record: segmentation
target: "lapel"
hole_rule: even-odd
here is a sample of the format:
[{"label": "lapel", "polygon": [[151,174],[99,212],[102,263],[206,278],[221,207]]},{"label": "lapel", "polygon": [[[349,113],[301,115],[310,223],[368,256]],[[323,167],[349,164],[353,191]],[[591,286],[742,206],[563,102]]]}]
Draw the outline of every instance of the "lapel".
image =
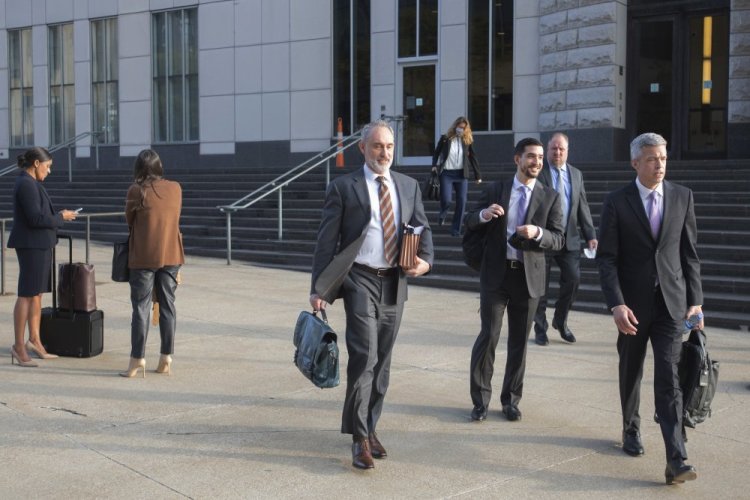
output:
[{"label": "lapel", "polygon": [[650,224],[637,187],[634,180],[626,187],[626,198],[632,209],[636,217],[639,221],[648,235],[652,237]]},{"label": "lapel", "polygon": [[663,207],[662,220],[659,233],[659,240],[661,239],[662,235],[667,234],[668,224],[674,218],[671,218],[671,212],[676,210],[676,206],[678,202],[674,188],[672,184],[665,180],[663,182]]},{"label": "lapel", "polygon": [[364,167],[352,173],[351,179],[352,189],[362,209],[365,216],[369,217],[371,212],[370,201],[366,180],[364,174]]},{"label": "lapel", "polygon": [[[507,211],[509,211],[511,193],[513,185],[513,181],[514,177],[511,177],[508,181],[501,184],[499,192],[497,193],[498,199],[496,200],[492,200],[491,203],[497,203]],[[500,227],[503,238],[505,238],[508,224],[508,215],[497,219],[501,222]]]},{"label": "lapel", "polygon": [[[572,208],[576,203],[582,184],[582,177],[581,172],[575,169],[568,163],[568,171],[570,179],[571,187],[571,198],[570,203]],[[573,211],[571,208],[571,215]]]},{"label": "lapel", "polygon": [[41,196],[44,204],[48,207],[50,212],[54,215],[54,210],[51,199],[50,199],[46,190],[42,185],[41,182],[36,182]]},{"label": "lapel", "polygon": [[554,186],[552,177],[552,173],[551,171],[553,167],[547,162],[542,169],[540,175],[538,179],[541,182],[546,186],[554,189]]},{"label": "lapel", "polygon": [[544,188],[537,182],[534,187],[531,196],[528,209],[525,220],[525,224],[529,224],[534,214],[539,207],[542,203],[542,199],[544,195]]},{"label": "lapel", "polygon": [[401,228],[405,224],[409,223],[411,219],[411,211],[409,207],[412,207],[414,202],[405,184],[405,179],[403,178],[395,172],[391,170],[391,175],[398,199],[399,205]]}]

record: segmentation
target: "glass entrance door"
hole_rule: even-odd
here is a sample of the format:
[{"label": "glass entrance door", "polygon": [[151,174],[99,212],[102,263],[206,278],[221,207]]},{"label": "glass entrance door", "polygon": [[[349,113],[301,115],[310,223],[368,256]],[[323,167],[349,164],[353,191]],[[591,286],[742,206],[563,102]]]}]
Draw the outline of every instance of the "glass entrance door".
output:
[{"label": "glass entrance door", "polygon": [[674,71],[673,20],[661,20],[659,21],[647,21],[638,23],[637,30],[638,35],[636,44],[637,64],[633,67],[636,74],[636,113],[634,119],[636,126],[635,135],[647,132],[655,132],[663,136],[668,142],[671,151],[676,143],[673,136],[674,80]]},{"label": "glass entrance door", "polygon": [[633,136],[645,132],[655,132],[664,136],[669,143],[670,156],[678,158],[722,157],[726,154],[729,24],[727,12],[693,12],[631,19],[634,35],[630,48],[630,110],[628,120]]},{"label": "glass entrance door", "polygon": [[726,135],[728,88],[728,15],[716,15],[694,16],[687,21],[689,29],[687,94],[688,104],[686,152],[688,156],[723,156],[726,151]]},{"label": "glass entrance door", "polygon": [[399,164],[412,165],[417,164],[422,165],[430,163],[435,144],[435,106],[436,102],[435,79],[435,64],[416,66],[402,66],[402,114],[405,118],[402,124],[400,142],[401,142]]}]

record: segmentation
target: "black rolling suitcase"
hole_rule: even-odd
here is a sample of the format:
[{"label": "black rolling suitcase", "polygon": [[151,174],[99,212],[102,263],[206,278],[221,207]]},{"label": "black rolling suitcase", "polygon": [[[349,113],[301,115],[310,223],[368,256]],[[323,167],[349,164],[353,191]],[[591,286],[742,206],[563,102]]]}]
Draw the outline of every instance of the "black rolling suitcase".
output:
[{"label": "black rolling suitcase", "polygon": [[[42,309],[40,335],[42,344],[48,352],[62,356],[79,357],[91,357],[100,354],[103,350],[103,311],[97,309],[92,311],[84,312],[71,310],[62,310],[57,308],[57,281],[55,249],[53,249],[52,281],[53,289],[53,306]],[[69,264],[72,264],[72,237],[67,235],[59,235],[60,239],[68,239],[69,245]],[[74,297],[70,296],[69,304],[74,304]],[[69,292],[72,296],[74,287],[70,286]]]}]

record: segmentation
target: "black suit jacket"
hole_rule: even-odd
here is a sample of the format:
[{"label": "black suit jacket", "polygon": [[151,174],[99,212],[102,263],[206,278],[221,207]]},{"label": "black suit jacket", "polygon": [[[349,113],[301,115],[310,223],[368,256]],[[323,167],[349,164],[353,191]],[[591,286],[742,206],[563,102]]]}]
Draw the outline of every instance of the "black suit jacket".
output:
[{"label": "black suit jacket", "polygon": [[[312,278],[312,293],[316,293],[327,302],[331,303],[341,296],[341,285],[352,266],[363,241],[371,215],[370,200],[363,168],[337,178],[329,184],[327,191],[313,259]],[[424,212],[421,193],[417,181],[410,177],[391,170],[391,174],[399,201],[400,211],[400,223],[397,227],[400,242],[404,223],[414,227],[423,226],[418,256],[433,265],[433,246],[431,232],[427,218]],[[407,298],[406,274],[400,269],[397,302],[402,304]]]},{"label": "black suit jacket", "polygon": [[[487,224],[486,243],[480,273],[480,282],[482,290],[497,290],[502,284],[506,269],[507,247],[507,215],[513,183],[513,177],[504,181],[498,181],[489,186],[482,194],[482,198],[477,209],[469,214],[466,219],[468,230],[478,230],[481,224]],[[543,228],[543,235],[539,242],[527,240],[527,246],[524,250],[524,267],[529,294],[533,298],[539,297],[545,293],[546,265],[544,250],[556,251],[563,248],[564,242],[562,219],[562,211],[558,192],[537,182],[532,193],[526,217],[526,224],[532,224]],[[480,221],[480,211],[494,203],[500,204],[507,213],[503,216],[485,223]]]},{"label": "black suit jacket", "polygon": [[[462,143],[463,163],[463,172],[465,180],[470,178],[470,167],[476,181],[482,180],[475,152],[471,144],[467,146]],[[442,173],[443,167],[450,152],[451,142],[446,135],[442,135],[440,138],[433,154],[432,166],[438,168],[438,174]]]},{"label": "black suit jacket", "polygon": [[610,193],[604,201],[600,223],[597,256],[601,285],[609,308],[624,304],[638,317],[653,307],[653,290],[657,277],[670,315],[674,320],[684,317],[689,306],[704,304],[700,274],[700,263],[696,249],[697,231],[692,190],[664,180],[663,216],[659,235],[656,239],[652,236],[648,218],[637,187],[634,181],[621,189]]},{"label": "black suit jacket", "polygon": [[8,248],[33,248],[42,249],[55,247],[57,239],[57,228],[62,226],[64,221],[60,213],[56,214],[51,201],[41,182],[35,179],[25,171],[21,171],[15,181],[13,198],[14,202],[14,220],[8,243]]},{"label": "black suit jacket", "polygon": [[[566,225],[564,220],[565,230],[565,249],[578,252],[581,248],[581,241],[579,233],[579,227],[584,236],[586,242],[596,238],[596,234],[587,200],[581,171],[567,163],[568,171],[570,175],[571,187],[571,195],[569,217]],[[551,171],[553,167],[548,165],[540,173],[538,180],[548,187],[554,189],[553,175]]]}]

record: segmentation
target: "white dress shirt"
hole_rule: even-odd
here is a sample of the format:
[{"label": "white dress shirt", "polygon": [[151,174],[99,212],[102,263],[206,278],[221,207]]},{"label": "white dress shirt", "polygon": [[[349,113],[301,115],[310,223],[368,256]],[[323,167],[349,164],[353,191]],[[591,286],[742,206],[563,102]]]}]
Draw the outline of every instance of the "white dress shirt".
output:
[{"label": "white dress shirt", "polygon": [[636,176],[636,184],[648,219],[650,200],[649,202],[649,197],[652,191],[656,191],[658,193],[657,200],[660,219],[663,220],[664,201],[663,200],[663,183],[659,183],[656,188],[652,190],[644,186]]},{"label": "white dress shirt", "polygon": [[[364,241],[354,261],[373,268],[388,268],[392,266],[385,260],[383,229],[380,210],[379,193],[380,185],[376,178],[380,176],[373,171],[365,164],[364,174],[370,201],[370,219]],[[400,206],[396,188],[389,169],[384,175],[391,199],[397,233],[403,230],[400,226]]]}]

